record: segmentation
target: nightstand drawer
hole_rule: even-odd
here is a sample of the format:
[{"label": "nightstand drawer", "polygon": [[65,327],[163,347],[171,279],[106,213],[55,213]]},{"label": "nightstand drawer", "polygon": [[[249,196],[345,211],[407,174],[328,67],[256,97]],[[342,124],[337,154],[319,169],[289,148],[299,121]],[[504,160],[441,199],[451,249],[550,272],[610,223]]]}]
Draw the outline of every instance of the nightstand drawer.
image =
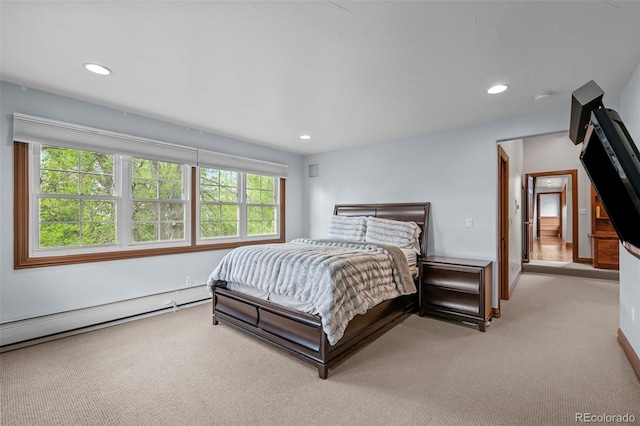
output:
[{"label": "nightstand drawer", "polygon": [[492,308],[491,303],[492,269],[492,262],[487,260],[467,259],[437,256],[429,256],[420,262],[421,270],[419,296],[420,315],[432,315],[467,322],[476,323],[480,331],[484,332],[491,319]]},{"label": "nightstand drawer", "polygon": [[465,292],[478,294],[480,291],[480,286],[482,282],[482,277],[483,269],[458,265],[436,265],[427,263],[423,263],[423,268],[422,275],[423,283],[427,286],[438,286]]},{"label": "nightstand drawer", "polygon": [[480,299],[479,294],[468,293],[466,292],[452,291],[444,288],[432,286],[426,286],[424,290],[425,294],[426,308],[429,309],[429,304],[432,310],[433,309],[443,308],[445,310],[451,310],[460,313],[478,316],[480,307]]}]

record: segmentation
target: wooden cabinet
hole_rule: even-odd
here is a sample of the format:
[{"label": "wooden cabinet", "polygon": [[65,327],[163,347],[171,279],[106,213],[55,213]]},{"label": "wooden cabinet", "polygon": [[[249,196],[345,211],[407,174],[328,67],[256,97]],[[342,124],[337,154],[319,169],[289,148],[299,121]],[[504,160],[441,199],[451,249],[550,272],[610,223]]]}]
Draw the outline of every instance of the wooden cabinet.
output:
[{"label": "wooden cabinet", "polygon": [[480,331],[484,332],[491,318],[492,261],[488,261],[435,256],[429,256],[421,261],[420,270],[421,289],[419,296],[419,302],[422,314],[432,315],[477,324]]},{"label": "wooden cabinet", "polygon": [[593,250],[593,267],[603,269],[619,269],[619,240],[605,209],[596,192],[592,187],[591,205],[592,215],[591,213]]}]

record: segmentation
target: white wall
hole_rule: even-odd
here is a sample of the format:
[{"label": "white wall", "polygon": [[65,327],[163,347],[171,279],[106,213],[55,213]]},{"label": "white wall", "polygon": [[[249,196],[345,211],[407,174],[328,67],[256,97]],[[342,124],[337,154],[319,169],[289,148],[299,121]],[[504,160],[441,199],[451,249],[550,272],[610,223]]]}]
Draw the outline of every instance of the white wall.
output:
[{"label": "white wall", "polygon": [[[191,275],[194,286],[203,286],[210,273],[227,251],[217,251],[152,257],[137,259],[18,270],[13,270],[13,209],[12,114],[16,112],[179,144],[188,145],[261,160],[289,164],[286,195],[286,239],[301,237],[303,229],[303,157],[297,154],[199,131],[160,121],[28,88],[24,90],[19,86],[1,81],[0,128],[0,246],[0,324],[13,321],[85,308],[177,290],[185,290],[185,277]],[[161,303],[156,309],[165,308]]]},{"label": "white wall", "polygon": [[[305,165],[318,164],[319,177],[305,179],[305,216],[310,219],[305,225],[305,233],[313,237],[324,237],[334,204],[342,203],[430,201],[432,205],[429,236],[429,254],[484,259],[497,261],[497,142],[544,134],[569,131],[569,106],[539,113],[431,134],[380,143],[368,146],[306,156]],[[497,306],[497,272],[493,273],[494,306]],[[473,218],[473,228],[465,228],[465,218]]]},{"label": "white wall", "polygon": [[540,194],[540,216],[544,217],[553,216],[559,216],[560,212],[560,205],[559,194]]},{"label": "white wall", "polygon": [[[621,246],[620,251],[620,328],[627,338],[638,356],[640,356],[640,260],[630,254]],[[621,97],[620,108],[619,112],[636,146],[640,148],[640,64],[634,72]]]}]

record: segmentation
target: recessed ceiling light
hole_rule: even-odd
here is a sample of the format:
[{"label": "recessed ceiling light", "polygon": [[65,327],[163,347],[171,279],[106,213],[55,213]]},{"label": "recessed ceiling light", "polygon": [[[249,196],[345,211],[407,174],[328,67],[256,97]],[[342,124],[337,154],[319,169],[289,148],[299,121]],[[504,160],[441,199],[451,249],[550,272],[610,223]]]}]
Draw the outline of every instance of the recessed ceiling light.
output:
[{"label": "recessed ceiling light", "polygon": [[96,74],[103,75],[107,75],[111,74],[111,70],[101,65],[92,63],[85,63],[84,66],[87,70]]},{"label": "recessed ceiling light", "polygon": [[310,137],[312,136],[308,135],[304,134],[306,135],[302,135],[301,134],[300,139],[304,140],[308,140],[312,138]]},{"label": "recessed ceiling light", "polygon": [[508,86],[503,84],[497,84],[499,85],[495,85],[487,90],[487,93],[490,94],[498,94],[503,92],[507,90],[508,88]]},{"label": "recessed ceiling light", "polygon": [[554,92],[552,91],[543,91],[534,95],[534,99],[535,101],[539,101],[548,99],[554,95]]}]

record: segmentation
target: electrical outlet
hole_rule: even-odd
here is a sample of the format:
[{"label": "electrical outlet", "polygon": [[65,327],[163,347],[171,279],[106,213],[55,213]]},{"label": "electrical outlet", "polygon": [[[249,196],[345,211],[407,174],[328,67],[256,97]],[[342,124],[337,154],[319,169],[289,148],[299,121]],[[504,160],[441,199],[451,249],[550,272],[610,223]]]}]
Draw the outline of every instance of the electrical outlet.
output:
[{"label": "electrical outlet", "polygon": [[472,228],[473,226],[473,219],[471,218],[466,218],[466,227],[468,228]]},{"label": "electrical outlet", "polygon": [[187,286],[187,287],[192,285],[192,277],[190,276],[188,276],[186,277],[185,286]]}]

